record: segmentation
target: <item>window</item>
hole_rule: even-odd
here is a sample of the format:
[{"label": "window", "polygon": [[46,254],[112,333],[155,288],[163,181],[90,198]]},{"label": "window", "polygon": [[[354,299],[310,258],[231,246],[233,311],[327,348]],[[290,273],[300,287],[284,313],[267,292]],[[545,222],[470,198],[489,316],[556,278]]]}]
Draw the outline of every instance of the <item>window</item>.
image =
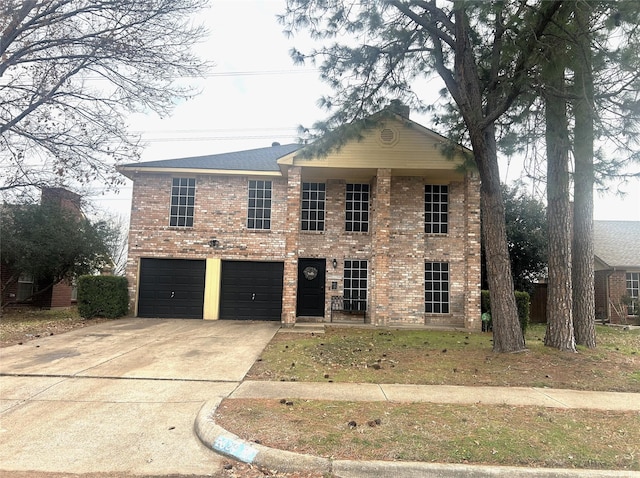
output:
[{"label": "window", "polygon": [[367,260],[345,260],[344,265],[344,306],[345,310],[363,311],[367,310]]},{"label": "window", "polygon": [[170,226],[185,227],[193,227],[195,196],[195,178],[173,178],[171,194]]},{"label": "window", "polygon": [[427,262],[425,265],[425,313],[445,314],[449,313],[449,264],[438,262]]},{"label": "window", "polygon": [[34,284],[33,275],[26,273],[21,273],[18,279],[18,283],[16,301],[21,302],[29,299],[32,297],[34,290]]},{"label": "window", "polygon": [[302,231],[324,231],[325,215],[325,201],[326,191],[324,183],[303,183],[302,193],[301,224]]},{"label": "window", "polygon": [[628,307],[628,315],[638,315],[640,310],[638,302],[640,289],[640,272],[626,272],[626,284],[627,292],[631,300],[631,302]]},{"label": "window", "polygon": [[368,232],[369,220],[369,184],[346,184],[346,207],[345,230],[348,232]]},{"label": "window", "polygon": [[425,185],[425,233],[430,234],[448,234],[448,185]]},{"label": "window", "polygon": [[248,188],[248,208],[247,229],[261,229],[266,230],[270,229],[271,215],[272,181],[250,180]]}]

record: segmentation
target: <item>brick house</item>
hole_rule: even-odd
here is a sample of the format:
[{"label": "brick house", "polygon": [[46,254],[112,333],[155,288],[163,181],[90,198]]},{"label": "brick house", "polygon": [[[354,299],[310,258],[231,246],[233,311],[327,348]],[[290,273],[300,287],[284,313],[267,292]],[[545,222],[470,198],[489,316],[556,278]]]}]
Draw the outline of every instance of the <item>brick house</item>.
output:
[{"label": "brick house", "polygon": [[640,236],[640,221],[594,221],[595,287],[596,319],[608,322],[622,324],[637,322],[639,318],[639,311],[638,304],[640,277],[640,252],[638,248]]},{"label": "brick house", "polygon": [[357,320],[376,325],[444,325],[480,330],[480,184],[476,173],[461,168],[462,153],[453,159],[445,157],[441,150],[447,139],[395,112],[334,151],[319,157],[307,158],[308,146],[292,144],[214,155],[122,165],[120,172],[133,180],[133,189],[127,270],[133,311],[139,317],[176,317],[214,319],[278,320],[289,326],[299,321]]},{"label": "brick house", "polygon": [[[33,306],[45,309],[70,307],[76,303],[76,287],[64,280],[57,283],[50,288],[38,294],[39,285],[30,274],[13,270],[9,264],[0,264],[0,283],[3,295],[3,303]],[[82,215],[81,206],[81,197],[67,189],[54,187],[42,188],[41,195],[41,204],[54,204],[75,214]],[[4,207],[19,207],[14,205],[4,205]]]}]

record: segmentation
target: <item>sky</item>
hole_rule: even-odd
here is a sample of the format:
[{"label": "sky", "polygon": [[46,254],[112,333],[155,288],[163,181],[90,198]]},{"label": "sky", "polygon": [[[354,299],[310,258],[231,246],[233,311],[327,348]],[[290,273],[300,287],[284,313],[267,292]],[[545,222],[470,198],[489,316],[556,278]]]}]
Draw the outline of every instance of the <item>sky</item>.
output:
[{"label": "sky", "polygon": [[[297,142],[299,125],[308,126],[327,117],[328,113],[318,107],[317,102],[322,95],[330,93],[329,88],[319,80],[317,68],[312,65],[294,65],[288,53],[293,46],[307,52],[314,43],[303,35],[287,38],[283,33],[283,26],[277,22],[276,15],[284,12],[284,0],[212,0],[210,8],[199,17],[209,30],[209,39],[197,47],[199,55],[215,64],[205,78],[194,82],[201,90],[201,94],[191,100],[178,104],[173,114],[165,119],[137,114],[130,117],[130,129],[141,134],[145,147],[140,161],[147,161],[213,154],[265,147],[276,141],[282,144]],[[596,193],[594,216],[596,220],[640,220],[640,178],[621,187],[627,194],[622,198],[612,193],[604,194]],[[131,203],[131,182],[127,181],[118,194],[109,193],[102,195],[98,186],[92,203],[99,209],[121,217],[127,222]],[[521,171],[517,161],[513,160],[507,165],[507,161],[501,161],[501,179],[507,183],[519,178]],[[430,118],[412,113],[411,119],[428,127]],[[447,131],[437,131],[445,136]]]}]

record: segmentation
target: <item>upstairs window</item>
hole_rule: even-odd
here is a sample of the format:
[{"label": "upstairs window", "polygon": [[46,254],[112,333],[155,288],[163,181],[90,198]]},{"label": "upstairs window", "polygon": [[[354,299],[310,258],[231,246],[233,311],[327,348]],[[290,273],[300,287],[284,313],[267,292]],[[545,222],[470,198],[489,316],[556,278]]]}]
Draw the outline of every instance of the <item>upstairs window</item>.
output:
[{"label": "upstairs window", "polygon": [[427,262],[425,265],[425,313],[445,314],[449,313],[449,264],[444,262]]},{"label": "upstairs window", "polygon": [[302,231],[324,231],[325,221],[325,211],[326,185],[323,183],[303,183],[302,188],[301,226]]},{"label": "upstairs window", "polygon": [[448,234],[448,185],[425,185],[425,233],[430,234]]},{"label": "upstairs window", "polygon": [[257,229],[266,230],[270,229],[271,221],[272,181],[250,180],[248,187],[248,206],[247,229]]},{"label": "upstairs window", "polygon": [[346,184],[346,205],[345,230],[348,232],[368,232],[369,228],[369,184]]},{"label": "upstairs window", "polygon": [[171,194],[170,226],[181,227],[193,227],[195,196],[195,178],[173,178]]}]

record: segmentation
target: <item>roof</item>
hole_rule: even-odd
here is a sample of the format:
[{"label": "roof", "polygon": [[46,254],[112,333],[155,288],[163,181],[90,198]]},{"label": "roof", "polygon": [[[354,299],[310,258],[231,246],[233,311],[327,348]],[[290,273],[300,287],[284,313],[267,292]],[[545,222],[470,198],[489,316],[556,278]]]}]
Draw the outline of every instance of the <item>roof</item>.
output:
[{"label": "roof", "polygon": [[215,170],[252,171],[279,171],[278,159],[302,148],[303,144],[290,144],[282,145],[275,143],[271,146],[262,148],[211,155],[133,163],[123,165],[119,168],[122,172],[146,170],[170,169]]},{"label": "roof", "polygon": [[594,251],[596,258],[600,260],[611,268],[633,268],[640,267],[640,221],[594,221]]},{"label": "roof", "polygon": [[[283,145],[276,143],[269,147],[210,155],[124,164],[116,168],[123,174],[133,179],[135,174],[139,172],[176,174],[180,173],[197,174],[222,174],[229,175],[250,173],[254,175],[273,176],[279,176],[285,173],[286,165],[294,165],[296,153],[304,148],[309,153],[309,157],[317,158],[320,152],[332,149],[339,149],[344,143],[353,141],[356,136],[360,140],[359,133],[361,129],[352,124],[341,126],[341,133],[329,134],[312,144],[303,144],[295,143]],[[439,134],[411,120],[406,116],[391,110],[383,110],[361,121],[379,121],[386,118],[394,118],[404,125],[432,138],[439,144],[449,140]],[[328,167],[325,163],[313,165],[319,167]],[[450,164],[448,169],[454,169],[458,167]],[[465,148],[461,147],[461,151],[471,152]]]}]

